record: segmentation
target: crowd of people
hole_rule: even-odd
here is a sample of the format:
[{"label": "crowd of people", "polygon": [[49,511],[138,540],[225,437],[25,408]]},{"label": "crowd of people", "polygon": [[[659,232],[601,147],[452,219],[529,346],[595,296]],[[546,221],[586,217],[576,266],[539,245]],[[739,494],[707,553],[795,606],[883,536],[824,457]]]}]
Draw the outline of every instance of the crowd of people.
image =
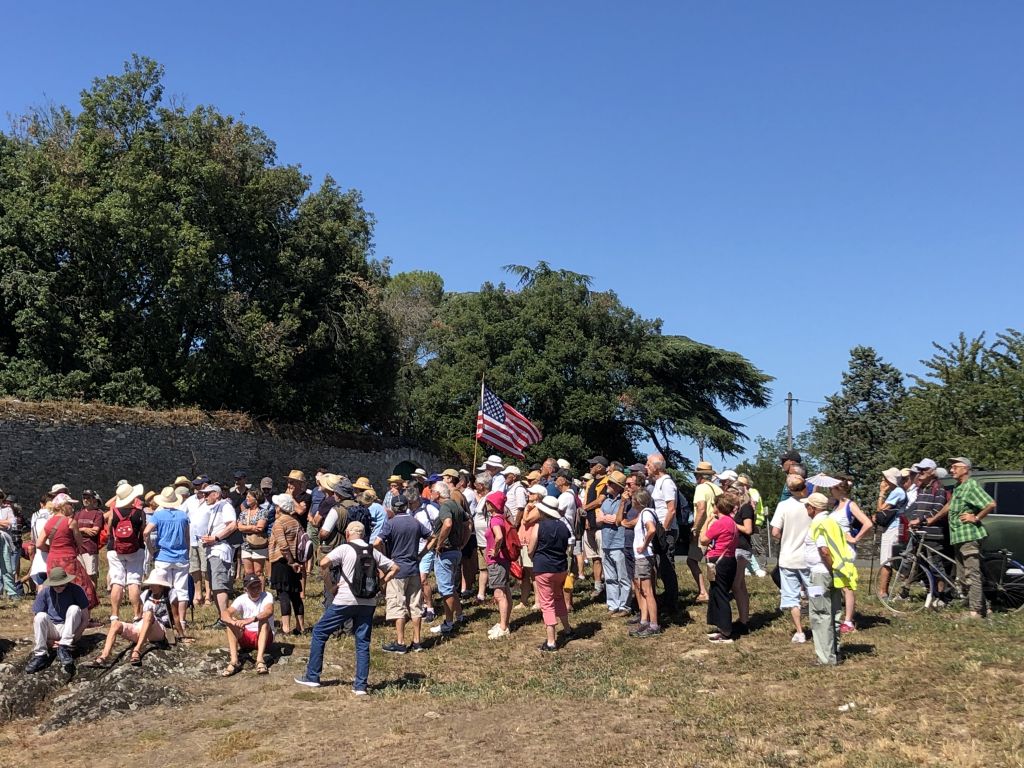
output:
[{"label": "crowd of people", "polygon": [[[131,665],[141,665],[146,646],[194,643],[189,607],[213,605],[230,657],[223,676],[239,673],[242,653],[254,653],[256,674],[267,674],[266,654],[277,636],[311,633],[309,661],[297,684],[319,686],[327,640],[341,630],[352,634],[357,648],[353,693],[367,693],[373,621],[379,602],[395,633],[381,648],[396,655],[425,650],[424,632],[447,639],[468,624],[464,606],[494,601],[498,618],[485,635],[496,643],[512,636],[514,612],[540,611],[544,630],[538,650],[551,654],[572,640],[574,600],[588,593],[637,640],[659,636],[682,610],[675,556],[685,557],[696,603],[706,604],[708,642],[732,644],[751,631],[747,577],[766,577],[771,536],[777,543],[779,607],[793,618],[793,643],[806,643],[801,606],[806,603],[817,664],[838,664],[840,636],[856,630],[857,546],[878,525],[884,562],[891,553],[900,519],[932,525],[948,518],[949,544],[965,571],[971,614],[984,612],[978,551],[994,502],[970,476],[971,462],[962,456],[949,460],[957,485],[950,496],[939,481],[942,470],[930,459],[882,473],[875,510],[866,511],[849,497],[854,478],[838,474],[816,488],[809,483],[797,451],[779,457],[787,481],[771,518],[749,476],[698,462],[692,498],[681,494],[660,453],[629,466],[594,455],[578,478],[568,460],[551,458],[526,471],[491,454],[473,473],[463,468],[390,477],[381,496],[366,477],[351,478],[319,467],[311,483],[301,469],[251,484],[244,471],[235,472],[231,486],[180,475],[159,491],[121,480],[108,499],[87,488],[74,500],[65,484],[52,485],[28,520],[15,499],[0,494],[0,573],[3,596],[17,600],[33,593],[34,650],[25,671],[34,674],[57,660],[70,673],[75,667],[74,646],[89,626],[104,626],[94,616],[104,592],[110,604],[106,641],[92,665],[108,666],[119,637],[129,642]],[[311,629],[306,623],[304,603],[310,578],[323,581],[324,612]],[[878,585],[884,594],[891,575],[883,568]],[[132,617],[120,618],[125,597]],[[107,567],[100,583],[101,556]]]}]

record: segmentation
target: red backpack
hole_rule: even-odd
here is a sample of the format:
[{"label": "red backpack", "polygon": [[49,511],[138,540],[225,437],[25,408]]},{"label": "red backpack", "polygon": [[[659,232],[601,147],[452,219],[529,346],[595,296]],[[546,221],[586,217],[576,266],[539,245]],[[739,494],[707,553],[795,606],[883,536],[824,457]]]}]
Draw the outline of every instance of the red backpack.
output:
[{"label": "red backpack", "polygon": [[113,530],[114,546],[114,551],[119,554],[131,554],[139,550],[139,546],[134,527],[131,520],[132,511],[130,509],[126,514],[121,510],[115,510],[116,522]]},{"label": "red backpack", "polygon": [[502,531],[503,533],[502,546],[509,559],[514,563],[519,561],[522,548],[522,544],[516,530],[507,519],[502,516]]}]

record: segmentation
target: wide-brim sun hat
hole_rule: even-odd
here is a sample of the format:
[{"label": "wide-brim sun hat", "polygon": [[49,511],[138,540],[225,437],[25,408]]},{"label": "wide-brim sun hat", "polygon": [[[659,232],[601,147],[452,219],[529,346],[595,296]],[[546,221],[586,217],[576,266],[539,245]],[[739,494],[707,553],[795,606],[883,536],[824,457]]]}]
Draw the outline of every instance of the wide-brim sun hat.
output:
[{"label": "wide-brim sun hat", "polygon": [[162,488],[161,493],[153,497],[152,501],[159,508],[176,508],[181,502],[181,496],[176,492],[176,488],[169,486]]},{"label": "wide-brim sun hat", "polygon": [[41,586],[48,587],[64,586],[74,581],[74,577],[69,574],[60,566],[56,566],[51,569],[47,578]]},{"label": "wide-brim sun hat", "polygon": [[291,470],[288,475],[283,478],[287,481],[302,482],[300,483],[306,484],[307,480],[305,475],[303,471],[299,470]]},{"label": "wide-brim sun hat", "polygon": [[552,496],[547,496],[539,502],[536,507],[541,513],[553,518],[560,518],[561,515],[558,509],[558,499]]},{"label": "wide-brim sun hat", "polygon": [[120,509],[127,507],[144,494],[144,488],[143,484],[130,485],[129,483],[124,483],[119,485],[115,493],[115,506]]},{"label": "wide-brim sun hat", "polygon": [[898,485],[902,478],[900,469],[895,467],[890,467],[881,473],[884,478],[892,485]]},{"label": "wide-brim sun hat", "polygon": [[143,586],[161,586],[167,589],[169,589],[173,587],[165,572],[160,570],[153,570],[150,574],[148,578],[143,582]]}]

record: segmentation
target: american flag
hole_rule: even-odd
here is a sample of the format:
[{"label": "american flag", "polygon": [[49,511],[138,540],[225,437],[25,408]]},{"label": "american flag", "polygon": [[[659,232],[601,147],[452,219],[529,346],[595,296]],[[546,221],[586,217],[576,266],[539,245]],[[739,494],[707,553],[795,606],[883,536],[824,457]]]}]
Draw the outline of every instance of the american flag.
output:
[{"label": "american flag", "polygon": [[481,408],[478,412],[476,432],[477,439],[517,458],[523,458],[523,450],[528,446],[542,440],[542,433],[526,417],[504,402],[485,386],[483,390]]}]

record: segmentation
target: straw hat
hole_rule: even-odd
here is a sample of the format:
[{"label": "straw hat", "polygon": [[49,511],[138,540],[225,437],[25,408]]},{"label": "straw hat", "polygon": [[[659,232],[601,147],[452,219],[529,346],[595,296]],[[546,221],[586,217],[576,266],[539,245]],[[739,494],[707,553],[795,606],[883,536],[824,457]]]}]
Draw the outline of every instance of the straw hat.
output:
[{"label": "straw hat", "polygon": [[400,484],[404,482],[404,478],[399,475],[392,475],[388,477],[387,482],[389,484]]},{"label": "straw hat", "polygon": [[285,478],[287,480],[298,482],[305,484],[307,483],[306,475],[300,470],[291,470]]},{"label": "straw hat", "polygon": [[334,487],[341,481],[342,476],[338,474],[325,472],[318,476],[317,481],[319,487],[325,491],[333,492]]},{"label": "straw hat", "polygon": [[161,570],[154,569],[149,576],[143,583],[144,586],[161,586],[169,590],[173,586],[169,580],[165,572]]},{"label": "straw hat", "polygon": [[621,488],[625,488],[626,476],[622,472],[615,470],[608,474],[608,482]]},{"label": "straw hat", "polygon": [[179,487],[183,486],[189,488],[191,491],[194,487],[193,484],[187,477],[183,475],[178,475],[175,479],[173,483],[173,487]]},{"label": "straw hat", "polygon": [[115,506],[120,509],[130,506],[136,499],[143,495],[144,491],[144,487],[141,483],[133,486],[126,482],[118,486],[115,495]]},{"label": "straw hat", "polygon": [[353,484],[354,489],[362,491],[366,491],[373,490],[373,487],[368,478],[364,476],[360,476]]},{"label": "straw hat", "polygon": [[175,487],[169,486],[163,488],[160,494],[154,496],[153,501],[158,508],[177,508],[182,499]]},{"label": "straw hat", "polygon": [[703,461],[698,463],[695,469],[695,474],[702,475],[713,475],[714,473],[713,467],[711,463],[706,461]]}]

